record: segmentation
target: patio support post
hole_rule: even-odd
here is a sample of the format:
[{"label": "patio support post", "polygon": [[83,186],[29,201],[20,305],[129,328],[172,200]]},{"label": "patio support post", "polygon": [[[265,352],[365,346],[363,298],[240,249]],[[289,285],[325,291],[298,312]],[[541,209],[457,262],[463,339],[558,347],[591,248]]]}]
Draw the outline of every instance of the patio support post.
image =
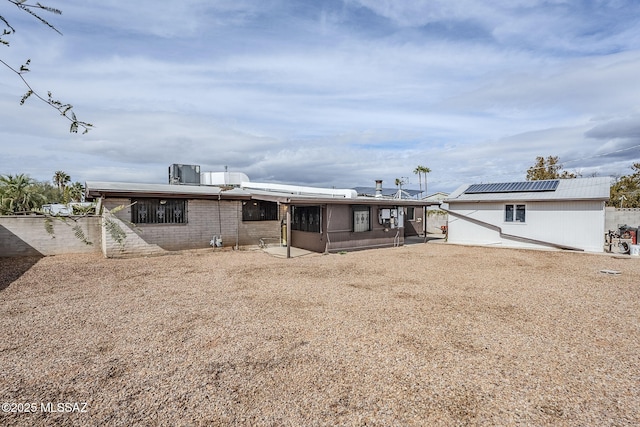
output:
[{"label": "patio support post", "polygon": [[291,257],[290,253],[291,247],[291,207],[290,205],[286,205],[286,218],[287,248],[287,258]]},{"label": "patio support post", "polygon": [[424,240],[425,244],[427,241],[427,207],[426,205],[422,207],[423,211],[423,219],[422,224]]}]

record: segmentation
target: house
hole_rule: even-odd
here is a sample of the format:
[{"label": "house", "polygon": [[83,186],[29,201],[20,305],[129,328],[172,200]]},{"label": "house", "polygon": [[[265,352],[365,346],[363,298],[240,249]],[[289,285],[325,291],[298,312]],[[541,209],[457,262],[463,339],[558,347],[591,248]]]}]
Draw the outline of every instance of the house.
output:
[{"label": "house", "polygon": [[588,178],[462,185],[447,198],[442,208],[449,214],[448,231],[448,241],[454,243],[488,245],[529,248],[557,248],[579,250],[594,252],[602,252],[605,221],[605,201],[609,199],[610,178],[606,177]]},{"label": "house", "polygon": [[[378,187],[373,196],[359,196],[356,190],[340,190],[290,186],[273,184],[243,183],[243,188],[250,190],[252,199],[259,200],[272,200],[284,207],[285,218],[283,224],[290,238],[285,239],[293,246],[317,252],[333,252],[403,245],[409,220],[406,212],[413,214],[415,209],[424,210],[428,203],[413,199],[399,199],[391,197],[383,197],[381,189],[382,181],[377,181]],[[336,191],[344,191],[344,197],[336,197]]]},{"label": "house", "polygon": [[[424,222],[424,211],[428,204],[420,203],[411,203],[411,200],[418,200],[417,198],[422,192],[418,190],[395,188],[391,189],[382,187],[382,180],[376,180],[376,187],[355,187],[354,189],[360,197],[373,197],[399,200],[403,200],[404,210],[404,237],[415,236],[423,236],[426,232],[426,222]],[[435,205],[440,204],[436,202]]]},{"label": "house", "polygon": [[371,197],[358,196],[356,191],[348,189],[328,189],[279,184],[225,181],[224,185],[191,185],[102,182],[86,182],[87,197],[99,201],[99,210],[103,214],[102,250],[105,256],[114,257],[157,254],[166,251],[205,248],[210,246],[227,247],[255,246],[261,244],[282,244],[318,252],[334,252],[379,247],[400,246],[404,244],[405,212],[407,208],[426,209],[427,201],[386,198],[380,195]]}]

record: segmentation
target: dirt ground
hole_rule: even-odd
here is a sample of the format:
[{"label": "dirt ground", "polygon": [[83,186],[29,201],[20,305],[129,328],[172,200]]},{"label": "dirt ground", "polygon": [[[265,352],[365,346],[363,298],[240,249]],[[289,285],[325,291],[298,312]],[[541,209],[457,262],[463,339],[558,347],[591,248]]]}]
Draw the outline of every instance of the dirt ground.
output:
[{"label": "dirt ground", "polygon": [[[160,257],[117,260],[85,255],[0,260],[0,368],[0,425],[182,425],[347,426],[502,425],[605,426],[640,425],[640,258],[633,257],[428,244],[330,255],[315,254],[291,259],[276,258],[259,251],[201,251]],[[605,274],[599,270],[617,270],[620,274]]]}]

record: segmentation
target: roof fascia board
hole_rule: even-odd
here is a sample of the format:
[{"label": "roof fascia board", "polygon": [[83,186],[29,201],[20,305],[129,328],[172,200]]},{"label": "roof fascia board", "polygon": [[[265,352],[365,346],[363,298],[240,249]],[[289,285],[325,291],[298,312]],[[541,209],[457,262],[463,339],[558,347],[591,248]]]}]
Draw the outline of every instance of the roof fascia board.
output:
[{"label": "roof fascia board", "polygon": [[553,202],[576,201],[606,201],[610,198],[598,197],[584,197],[582,198],[578,197],[556,198],[500,198],[496,197],[491,199],[473,199],[469,198],[461,199],[448,199],[444,201],[449,204],[454,203],[483,203],[506,202]]}]

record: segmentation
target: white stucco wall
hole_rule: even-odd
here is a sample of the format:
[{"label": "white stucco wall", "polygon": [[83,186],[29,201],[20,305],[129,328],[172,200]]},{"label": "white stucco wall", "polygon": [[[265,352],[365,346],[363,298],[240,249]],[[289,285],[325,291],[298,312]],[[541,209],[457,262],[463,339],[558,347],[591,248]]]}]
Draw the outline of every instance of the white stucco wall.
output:
[{"label": "white stucco wall", "polygon": [[[591,252],[603,252],[605,215],[604,202],[598,201],[519,202],[507,202],[474,203],[466,202],[449,204],[449,211],[500,227],[503,233],[582,249]],[[466,244],[499,245],[511,247],[544,248],[548,246],[511,239],[500,235],[499,231],[467,220],[456,215],[449,215],[449,242]],[[526,204],[526,223],[505,222],[504,217],[505,204]]]}]

